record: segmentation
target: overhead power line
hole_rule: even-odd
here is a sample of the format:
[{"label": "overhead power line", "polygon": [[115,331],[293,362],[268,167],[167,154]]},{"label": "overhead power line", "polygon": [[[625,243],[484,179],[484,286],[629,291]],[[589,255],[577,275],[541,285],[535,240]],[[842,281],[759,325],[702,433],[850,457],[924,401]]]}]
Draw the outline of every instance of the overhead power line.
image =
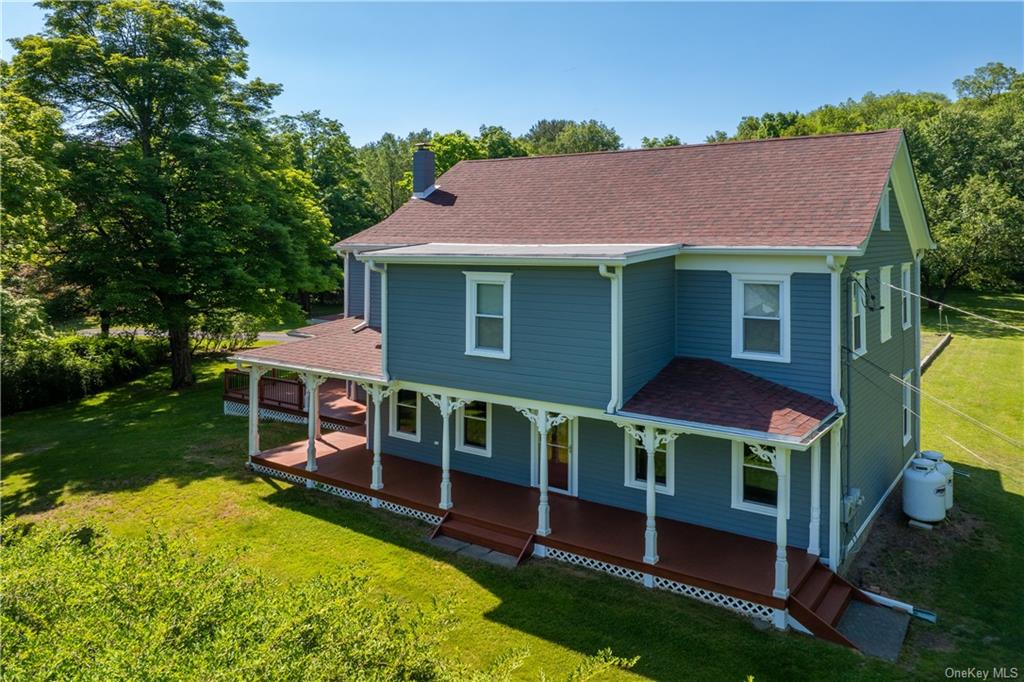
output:
[{"label": "overhead power line", "polygon": [[1024,333],[1024,328],[962,309],[924,296],[918,293],[906,290],[890,283],[888,286],[893,289],[919,298],[930,303],[940,306],[940,308],[947,308],[972,317],[997,325],[1011,329],[1017,332]]}]

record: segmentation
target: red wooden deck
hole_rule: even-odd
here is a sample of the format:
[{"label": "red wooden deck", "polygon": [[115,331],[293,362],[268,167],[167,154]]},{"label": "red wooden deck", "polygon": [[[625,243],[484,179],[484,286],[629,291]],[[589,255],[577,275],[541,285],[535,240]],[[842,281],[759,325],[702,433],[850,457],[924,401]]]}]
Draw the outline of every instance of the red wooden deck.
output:
[{"label": "red wooden deck", "polygon": [[[321,419],[346,426],[363,425],[366,417],[366,409],[364,404],[348,399],[344,380],[328,379],[319,387]],[[261,379],[261,407],[294,415],[306,415],[304,389],[301,383],[293,379],[282,380],[272,377]],[[248,405],[248,374],[237,370],[226,370],[223,399]],[[276,383],[274,391],[265,391],[264,387],[272,382]]]},{"label": "red wooden deck", "polygon": [[[777,608],[785,607],[783,601],[771,596],[774,582],[775,544],[682,522],[658,518],[659,563],[654,566],[642,563],[645,518],[643,514],[553,493],[550,497],[551,535],[536,540],[544,545]],[[356,433],[325,433],[317,445],[317,472],[306,472],[306,440],[263,452],[252,461],[265,466],[442,516],[445,512],[438,508],[441,468],[388,454],[382,454],[383,490],[370,490],[372,453],[366,449],[365,437]],[[523,533],[533,533],[537,524],[538,490],[460,472],[451,471],[453,512]],[[790,592],[795,592],[817,563],[817,558],[791,546],[788,553]]]}]

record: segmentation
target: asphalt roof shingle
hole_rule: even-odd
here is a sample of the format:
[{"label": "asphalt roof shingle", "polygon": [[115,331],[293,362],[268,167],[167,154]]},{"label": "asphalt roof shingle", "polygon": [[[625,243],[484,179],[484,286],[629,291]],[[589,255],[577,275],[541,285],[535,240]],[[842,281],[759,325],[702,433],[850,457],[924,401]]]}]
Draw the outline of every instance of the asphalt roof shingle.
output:
[{"label": "asphalt roof shingle", "polygon": [[624,412],[752,431],[803,440],[813,433],[837,409],[829,403],[716,361],[701,358],[679,357],[669,362],[656,376],[639,390],[623,407]]},{"label": "asphalt roof shingle", "polygon": [[427,199],[412,199],[382,222],[340,242],[338,246],[437,243],[535,244],[668,243],[695,246],[757,247],[856,247],[867,237],[902,134],[898,129],[874,132],[683,146],[657,149],[460,162],[437,180],[437,188]]},{"label": "asphalt roof shingle", "polygon": [[235,354],[233,358],[243,362],[253,362],[257,364],[282,365],[382,380],[380,333],[376,330],[368,327],[354,333],[353,328],[362,322],[360,318],[349,317],[306,327],[301,330],[314,336],[273,346],[250,349]]}]

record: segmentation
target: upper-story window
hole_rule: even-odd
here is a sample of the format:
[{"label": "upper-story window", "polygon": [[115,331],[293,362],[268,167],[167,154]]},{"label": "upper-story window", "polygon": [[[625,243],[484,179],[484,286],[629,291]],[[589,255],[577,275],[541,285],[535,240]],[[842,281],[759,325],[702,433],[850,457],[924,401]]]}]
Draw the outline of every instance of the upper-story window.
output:
[{"label": "upper-story window", "polygon": [[456,450],[487,457],[491,457],[491,404],[480,401],[472,401],[465,404],[458,412],[456,443]]},{"label": "upper-story window", "polygon": [[510,325],[511,273],[465,272],[466,282],[466,354],[505,359],[510,358]]},{"label": "upper-story window", "polygon": [[790,362],[790,316],[789,275],[746,275],[734,274],[732,278],[732,357],[780,362]]},{"label": "upper-story window", "polygon": [[891,307],[892,295],[892,266],[883,266],[880,270],[879,292],[880,298],[880,329],[881,341],[883,343],[891,338],[892,334],[892,323],[893,311]]},{"label": "upper-story window", "polygon": [[880,229],[883,231],[890,231],[890,209],[889,188],[887,184],[882,196],[879,208],[880,216]]},{"label": "upper-story window", "polygon": [[389,436],[420,442],[421,428],[421,396],[418,392],[406,389],[401,389],[394,394],[389,401],[390,406],[389,425]]},{"label": "upper-story window", "polygon": [[903,445],[907,445],[910,441],[912,437],[912,391],[911,384],[913,377],[913,371],[909,370],[903,374],[902,409],[902,423]]},{"label": "upper-story window", "polygon": [[850,284],[850,339],[853,353],[859,356],[867,352],[866,329],[866,271],[858,271],[853,274],[853,278]]},{"label": "upper-story window", "polygon": [[911,263],[904,263],[901,267],[901,310],[902,328],[905,330],[911,327],[912,322],[910,293],[911,289]]}]

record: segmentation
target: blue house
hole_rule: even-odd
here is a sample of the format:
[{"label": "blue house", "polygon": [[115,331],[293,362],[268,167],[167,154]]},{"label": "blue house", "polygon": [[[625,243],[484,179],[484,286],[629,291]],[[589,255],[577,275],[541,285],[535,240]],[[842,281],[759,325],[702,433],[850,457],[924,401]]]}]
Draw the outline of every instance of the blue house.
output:
[{"label": "blue house", "polygon": [[[426,521],[434,532],[523,559],[529,556],[569,561],[853,646],[842,620],[851,603],[877,603],[840,576],[919,444],[919,281],[921,253],[933,248],[903,133],[890,131],[556,156],[461,162],[435,180],[433,152],[423,146],[413,156],[413,198],[386,220],[336,245],[345,267],[345,318],[300,330],[302,340],[238,353],[225,409],[250,416],[250,468]],[[307,422],[308,440],[261,452],[259,416]]]}]

